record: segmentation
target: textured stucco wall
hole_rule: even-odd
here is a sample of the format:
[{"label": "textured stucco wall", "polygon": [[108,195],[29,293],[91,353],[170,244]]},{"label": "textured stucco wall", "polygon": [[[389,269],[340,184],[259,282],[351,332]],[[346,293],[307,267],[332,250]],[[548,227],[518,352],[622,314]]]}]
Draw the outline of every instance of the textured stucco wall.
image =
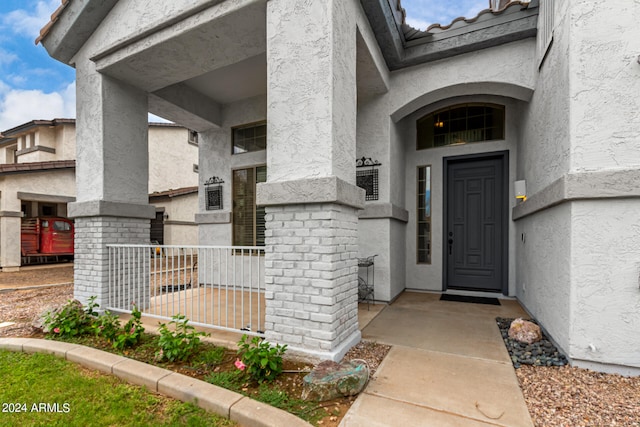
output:
[{"label": "textured stucco wall", "polygon": [[[205,192],[199,191],[198,212],[205,213],[232,213],[232,170],[252,166],[267,164],[266,151],[261,151],[232,155],[232,128],[239,126],[266,120],[266,96],[259,96],[225,105],[222,109],[223,122],[221,127],[199,134],[199,164],[200,188],[204,188],[204,182],[212,176],[216,176],[224,180],[223,189],[223,210],[215,211],[205,211]],[[199,224],[199,244],[206,245],[232,245],[232,226],[231,222],[226,221],[221,223],[207,223]]]},{"label": "textured stucco wall", "polygon": [[194,221],[194,217],[197,207],[198,193],[192,193],[192,194],[171,198],[171,200],[153,203],[156,209],[162,208],[168,217],[164,223],[164,244],[171,245],[198,245],[198,229],[197,225]]},{"label": "textured stucco wall", "polygon": [[[405,136],[405,206],[409,214],[409,220],[406,226],[406,288],[413,289],[439,291],[443,290],[443,230],[443,158],[446,157],[509,150],[509,177],[507,197],[511,208],[515,203],[513,192],[513,182],[516,176],[516,166],[519,114],[518,101],[511,99],[492,96],[475,96],[454,99],[440,102],[417,111],[398,123]],[[454,105],[461,102],[487,102],[505,105],[505,140],[490,141],[420,150],[416,150],[416,120],[428,113],[448,105]],[[431,264],[416,264],[417,249],[416,222],[417,167],[431,165],[431,178],[432,234],[431,239],[432,255]],[[509,265],[508,272],[509,295],[515,295],[515,262],[514,258],[515,224],[507,216]]]},{"label": "textured stucco wall", "polygon": [[610,169],[640,166],[638,151],[640,147],[640,111],[638,97],[640,90],[640,65],[637,58],[640,53],[640,5],[637,1],[571,0],[570,54],[571,80],[570,88],[571,110],[570,122],[571,136],[571,171]]},{"label": "textured stucco wall", "polygon": [[[160,191],[194,186],[198,185],[198,173],[193,171],[193,165],[198,163],[198,147],[188,143],[188,131],[183,128],[156,126],[151,125],[149,129],[149,192]],[[196,205],[193,209],[195,214]]]},{"label": "textured stucco wall", "polygon": [[568,203],[547,210],[544,215],[531,216],[519,221],[516,250],[517,256],[517,297],[524,306],[545,328],[565,352],[569,351],[571,327],[571,265],[572,257],[571,253],[572,243],[571,207]]},{"label": "textured stucco wall", "polygon": [[532,38],[470,53],[456,56],[446,59],[404,69],[394,72],[391,79],[390,104],[390,112],[396,121],[425,105],[455,96],[481,94],[507,96],[522,99],[530,95],[536,81],[535,68],[535,39]]},{"label": "textured stucco wall", "polygon": [[632,366],[640,369],[640,353],[636,344],[640,342],[640,292],[639,281],[640,259],[640,224],[637,219],[640,208],[640,199],[610,201],[580,201],[572,203],[572,226],[571,277],[572,293],[571,297],[572,313],[570,357],[589,361]]},{"label": "textured stucco wall", "polygon": [[355,185],[354,169],[356,129],[356,86],[355,82],[356,44],[355,8],[353,2],[346,1],[317,2],[303,7],[296,2],[272,1],[267,3],[267,39],[269,110],[268,119],[269,123],[268,178],[270,182],[334,176]]}]

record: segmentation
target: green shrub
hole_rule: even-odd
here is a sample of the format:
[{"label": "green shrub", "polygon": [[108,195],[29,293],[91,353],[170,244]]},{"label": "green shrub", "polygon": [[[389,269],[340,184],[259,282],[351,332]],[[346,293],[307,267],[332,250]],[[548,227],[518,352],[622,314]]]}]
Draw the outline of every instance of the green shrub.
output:
[{"label": "green shrub", "polygon": [[260,383],[267,381],[273,381],[282,371],[283,362],[282,357],[288,347],[279,345],[273,346],[259,337],[253,337],[250,341],[248,335],[244,335],[238,344],[239,349],[238,352],[242,363],[235,363],[238,368],[246,371],[250,378]]},{"label": "green shrub", "polygon": [[70,300],[60,309],[46,314],[44,323],[45,329],[50,334],[66,338],[85,334],[91,332],[92,323],[97,318],[98,314],[94,309],[99,305],[95,303],[96,296],[90,297],[86,308],[84,308],[80,302],[76,300]]},{"label": "green shrub", "polygon": [[203,332],[196,332],[194,327],[188,324],[189,320],[183,315],[178,314],[173,316],[168,325],[173,327],[173,331],[165,324],[161,322],[159,330],[160,334],[159,343],[160,349],[156,354],[156,359],[161,360],[166,359],[170,361],[185,360],[195,352],[200,345],[200,341],[199,337],[209,335]]},{"label": "green shrub", "polygon": [[144,331],[144,328],[141,323],[141,313],[134,303],[132,313],[132,317],[118,333],[113,343],[113,347],[119,350],[122,350],[128,347],[131,347],[138,343]]},{"label": "green shrub", "polygon": [[97,336],[105,337],[109,342],[113,341],[116,337],[120,328],[120,324],[118,316],[106,310],[102,315],[99,316],[92,322],[91,327],[92,332]]}]

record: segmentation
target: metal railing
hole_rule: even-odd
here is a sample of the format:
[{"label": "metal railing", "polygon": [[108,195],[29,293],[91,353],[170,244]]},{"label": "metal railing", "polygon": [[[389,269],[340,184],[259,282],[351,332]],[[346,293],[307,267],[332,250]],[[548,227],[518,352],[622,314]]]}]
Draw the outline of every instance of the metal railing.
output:
[{"label": "metal railing", "polygon": [[130,313],[134,304],[147,316],[167,320],[178,314],[184,315],[195,325],[227,330],[240,331],[252,335],[264,335],[264,247],[137,245],[108,245],[109,257],[109,285],[107,303],[109,311]]}]

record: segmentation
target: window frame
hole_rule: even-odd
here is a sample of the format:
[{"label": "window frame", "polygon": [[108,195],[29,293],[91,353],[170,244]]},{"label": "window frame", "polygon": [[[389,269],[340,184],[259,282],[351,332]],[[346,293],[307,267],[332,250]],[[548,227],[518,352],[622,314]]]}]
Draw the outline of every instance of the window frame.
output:
[{"label": "window frame", "polygon": [[[465,103],[454,104],[428,113],[416,119],[416,150],[418,151],[451,146],[453,145],[479,143],[491,141],[500,141],[506,139],[506,106],[502,104],[498,104],[490,102],[463,102]],[[441,127],[445,125],[444,121],[439,119],[439,115],[450,114],[452,111],[466,109],[464,117],[466,127],[461,131],[450,131],[444,135],[455,135],[456,133],[469,132],[475,130],[481,130],[485,132],[493,127],[486,125],[486,118],[483,127],[479,128],[468,128],[469,120],[478,117],[486,117],[489,115],[477,116],[469,116],[468,109],[472,107],[483,107],[501,111],[502,118],[501,127],[502,133],[500,137],[487,139],[482,139],[470,141],[464,141],[453,143],[452,142],[439,145],[435,145],[435,132],[431,138],[430,145],[421,146],[421,142],[426,138],[421,138],[421,123],[431,117],[435,120],[439,120]],[[458,121],[462,118],[456,118],[446,120],[451,121]]]},{"label": "window frame", "polygon": [[[266,172],[267,163],[260,163],[262,164],[251,165],[233,168],[231,170],[231,176],[232,180],[231,187],[231,200],[232,204],[231,209],[232,231],[231,236],[232,242],[232,246],[257,246],[264,247],[264,242],[261,246],[257,244],[258,233],[257,228],[257,208],[256,199],[257,173],[258,168],[264,167]],[[247,170],[252,168],[254,176],[253,183],[253,214],[252,229],[253,231],[252,244],[237,244],[236,239],[236,229],[237,225],[235,216],[236,210],[236,179],[235,172],[243,170]],[[266,178],[265,181],[259,181],[262,182],[266,182]],[[264,241],[264,235],[263,237],[263,243]]]},{"label": "window frame", "polygon": [[[233,156],[264,151],[266,151],[267,147],[267,131],[266,129],[267,121],[265,120],[255,122],[247,123],[242,125],[231,127],[231,155]],[[241,152],[235,152],[236,142],[236,131],[242,129],[254,128],[261,126],[265,126],[265,149],[255,150],[249,150]]]},{"label": "window frame", "polygon": [[[416,264],[421,265],[432,265],[433,245],[432,232],[433,228],[432,203],[432,188],[433,168],[431,164],[421,165],[416,167]],[[421,218],[421,207],[420,200],[421,196],[420,187],[420,170],[424,168],[424,169],[429,171],[427,180],[425,176],[425,182],[428,182],[429,200],[429,216],[425,215],[425,219]],[[421,222],[425,222],[429,224],[429,235],[427,255],[428,257],[427,261],[420,261],[420,253],[421,249],[420,244],[420,226]],[[425,196],[426,194],[427,188],[425,188]]]}]

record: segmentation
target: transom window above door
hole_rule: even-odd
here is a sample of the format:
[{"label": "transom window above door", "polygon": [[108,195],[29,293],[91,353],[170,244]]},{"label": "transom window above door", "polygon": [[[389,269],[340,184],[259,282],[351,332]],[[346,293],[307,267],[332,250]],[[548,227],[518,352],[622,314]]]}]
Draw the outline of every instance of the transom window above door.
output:
[{"label": "transom window above door", "polygon": [[469,103],[452,106],[433,112],[417,120],[417,150],[457,144],[504,139],[505,119],[505,109],[502,105],[483,103]]}]

